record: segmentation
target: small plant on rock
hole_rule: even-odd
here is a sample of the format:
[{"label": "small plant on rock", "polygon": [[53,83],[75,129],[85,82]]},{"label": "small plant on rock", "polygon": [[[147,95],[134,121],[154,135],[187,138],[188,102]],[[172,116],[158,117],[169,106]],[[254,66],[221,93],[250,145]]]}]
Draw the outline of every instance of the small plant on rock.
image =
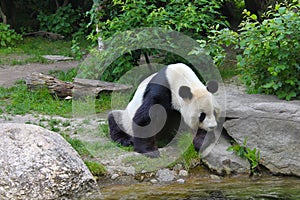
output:
[{"label": "small plant on rock", "polygon": [[259,173],[259,166],[261,157],[260,156],[260,150],[258,150],[255,148],[251,149],[248,147],[247,146],[247,139],[249,138],[245,138],[243,143],[244,144],[240,145],[236,143],[229,147],[228,147],[227,151],[231,151],[235,152],[238,156],[249,161],[251,169],[251,175]]}]

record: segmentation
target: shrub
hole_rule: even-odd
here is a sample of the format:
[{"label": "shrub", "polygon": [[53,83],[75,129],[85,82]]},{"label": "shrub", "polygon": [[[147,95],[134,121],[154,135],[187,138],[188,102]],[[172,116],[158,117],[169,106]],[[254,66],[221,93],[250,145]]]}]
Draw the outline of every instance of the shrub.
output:
[{"label": "shrub", "polygon": [[53,14],[48,15],[42,12],[41,11],[37,17],[40,23],[40,29],[42,30],[51,32],[61,34],[65,36],[69,36],[76,31],[77,26],[76,23],[80,20],[81,16],[80,13],[72,8],[71,3],[66,6],[58,8],[56,12]]},{"label": "shrub", "polygon": [[12,29],[10,29],[10,26],[3,23],[0,23],[0,47],[7,47],[14,46],[18,41],[22,40],[22,36],[18,34]]},{"label": "shrub", "polygon": [[[183,0],[156,1],[152,0],[148,1],[144,0],[137,1],[131,0],[114,0],[112,1],[99,1],[97,7],[101,7],[101,9],[93,8],[90,14],[95,23],[100,29],[99,34],[105,40],[118,33],[138,28],[147,27],[163,28],[165,30],[173,30],[181,32],[193,38],[201,38],[205,36],[213,25],[220,24],[226,26],[225,20],[220,17],[222,15],[219,13],[220,3],[214,0],[210,1],[206,0],[193,1]],[[117,80],[126,72],[136,65],[141,54],[148,55],[159,55],[166,58],[166,63],[183,62],[182,59],[167,52],[160,51],[157,49],[138,49],[140,50],[123,53],[123,56],[114,61],[112,64],[102,76],[102,80],[113,81]],[[96,40],[99,35],[95,35],[89,36],[89,38]],[[108,60],[110,59],[111,55],[101,56]],[[130,42],[133,37],[129,35],[127,40]],[[140,41],[140,44],[147,42],[145,41]],[[145,38],[142,34],[140,38]],[[137,37],[133,39],[140,39]],[[124,48],[119,46],[118,46],[118,48]]]},{"label": "shrub", "polygon": [[[240,28],[237,32],[228,30],[214,31],[215,35],[211,39],[213,43],[218,45],[222,44],[227,46],[232,45],[237,49],[242,50],[241,54],[237,56],[238,66],[241,73],[241,80],[247,85],[249,92],[254,93],[274,94],[281,98],[288,100],[300,97],[300,59],[299,55],[300,49],[300,3],[293,5],[276,4],[263,16],[264,20],[261,22],[258,21],[256,16],[248,12],[244,12],[245,16],[245,20],[241,23]],[[210,53],[220,53],[218,48],[212,48],[215,50]]]},{"label": "shrub", "polygon": [[225,25],[224,20],[221,20],[219,10],[221,5],[218,1],[212,0],[205,0],[195,1],[181,0],[159,1],[132,1],[134,0],[126,1],[112,0],[114,8],[122,6],[122,11],[117,10],[117,14],[110,16],[107,21],[102,22],[99,27],[103,28],[102,32],[103,36],[111,36],[116,32],[121,31],[132,30],[133,28],[148,27],[159,27],[182,32],[196,38],[208,32],[212,25],[221,24]]},{"label": "shrub", "polygon": [[[249,86],[256,92],[276,95],[280,98],[284,98],[289,100],[300,95],[300,59],[299,55],[300,49],[300,15],[299,11],[294,12],[294,6],[288,7],[281,5],[276,5],[274,10],[267,12],[267,17],[273,17],[265,20],[260,24],[257,21],[251,22],[251,15],[242,25],[241,32],[240,34],[241,38],[239,43],[240,48],[244,50],[242,55],[238,57],[238,63],[243,72],[243,79],[247,86]],[[298,10],[300,9],[300,3],[297,7]]]}]

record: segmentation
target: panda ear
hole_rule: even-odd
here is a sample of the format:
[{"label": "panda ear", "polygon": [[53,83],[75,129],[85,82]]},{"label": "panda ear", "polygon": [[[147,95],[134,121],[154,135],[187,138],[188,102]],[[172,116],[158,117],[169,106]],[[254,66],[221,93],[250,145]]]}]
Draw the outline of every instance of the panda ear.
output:
[{"label": "panda ear", "polygon": [[179,96],[184,99],[192,99],[193,95],[191,92],[190,88],[187,86],[181,86],[179,89]]},{"label": "panda ear", "polygon": [[209,92],[213,94],[217,92],[218,90],[218,82],[216,80],[212,80],[208,82],[207,85],[207,89]]}]

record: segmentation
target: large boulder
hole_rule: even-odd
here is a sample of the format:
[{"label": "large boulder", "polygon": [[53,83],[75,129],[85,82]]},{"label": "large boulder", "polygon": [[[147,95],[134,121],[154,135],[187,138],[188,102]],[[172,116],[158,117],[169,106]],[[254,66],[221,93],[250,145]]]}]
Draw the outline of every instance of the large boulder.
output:
[{"label": "large boulder", "polygon": [[251,148],[259,148],[261,155],[261,164],[268,168],[272,173],[277,174],[293,175],[300,176],[300,101],[284,101],[272,96],[264,95],[259,95],[239,94],[227,94],[226,115],[227,119],[224,124],[224,127],[231,137],[241,145],[246,137],[247,139],[247,146]]},{"label": "large boulder", "polygon": [[49,131],[37,126],[32,125],[16,124],[8,123],[6,124],[0,124],[0,199],[67,199],[88,198],[96,197],[100,194],[95,180],[77,153],[59,134]]}]

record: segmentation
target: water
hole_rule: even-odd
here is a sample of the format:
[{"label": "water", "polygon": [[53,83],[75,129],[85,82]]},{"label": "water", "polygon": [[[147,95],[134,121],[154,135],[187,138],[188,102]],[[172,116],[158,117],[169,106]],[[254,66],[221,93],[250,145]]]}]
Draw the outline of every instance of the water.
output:
[{"label": "water", "polygon": [[209,175],[207,176],[191,175],[184,184],[177,183],[159,184],[152,184],[148,182],[129,184],[112,185],[101,188],[101,193],[104,199],[136,199],[151,200],[155,199],[168,200],[182,199],[189,200],[204,200],[208,199],[213,200],[220,200],[224,199],[233,200],[247,199],[252,200],[252,199],[263,200],[300,200],[300,179],[293,177],[286,177],[266,176],[251,178],[245,176],[229,177],[222,177],[219,179],[212,179]]}]

